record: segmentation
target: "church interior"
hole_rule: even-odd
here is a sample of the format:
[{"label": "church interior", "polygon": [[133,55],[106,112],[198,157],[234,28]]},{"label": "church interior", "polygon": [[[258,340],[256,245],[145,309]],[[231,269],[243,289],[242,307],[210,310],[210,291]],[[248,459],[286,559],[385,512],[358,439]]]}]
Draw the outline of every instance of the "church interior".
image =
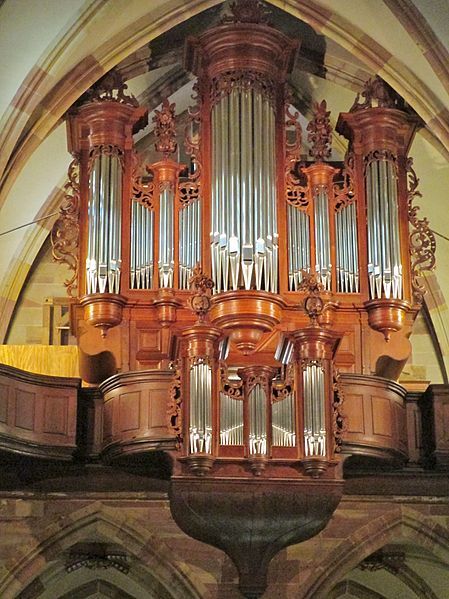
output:
[{"label": "church interior", "polygon": [[0,597],[6,599],[294,599],[449,599],[449,272],[445,257],[449,247],[449,0],[45,0],[0,0],[1,47],[0,142]]}]

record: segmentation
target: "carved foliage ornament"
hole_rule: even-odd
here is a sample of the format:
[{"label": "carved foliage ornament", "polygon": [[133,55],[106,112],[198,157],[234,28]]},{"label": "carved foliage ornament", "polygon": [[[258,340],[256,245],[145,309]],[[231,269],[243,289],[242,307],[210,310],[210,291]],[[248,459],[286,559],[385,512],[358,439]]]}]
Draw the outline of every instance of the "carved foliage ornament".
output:
[{"label": "carved foliage ornament", "polygon": [[435,265],[435,260],[436,242],[435,237],[429,226],[427,218],[418,219],[419,206],[413,206],[414,198],[423,196],[417,189],[419,181],[412,166],[413,162],[411,158],[407,160],[408,186],[408,212],[411,229],[409,240],[409,244],[411,256],[411,280],[414,300],[418,303],[422,303],[425,289],[421,282],[422,271],[429,271],[433,269]]},{"label": "carved foliage ornament", "polygon": [[55,261],[67,264],[69,269],[73,271],[73,276],[64,282],[69,296],[72,296],[74,290],[77,286],[77,281],[79,261],[79,220],[80,198],[79,173],[79,157],[75,155],[68,169],[68,181],[64,187],[64,200],[60,210],[60,215],[54,224],[51,233],[52,253]]},{"label": "carved foliage ornament", "polygon": [[314,114],[313,118],[309,123],[307,127],[308,135],[308,140],[311,145],[311,149],[309,151],[310,156],[314,158],[315,161],[320,162],[331,156],[331,142],[332,128],[330,122],[330,111],[327,111],[326,101],[324,100],[320,103],[315,103],[314,108]]},{"label": "carved foliage ornament", "polygon": [[165,158],[176,151],[177,147],[175,121],[175,103],[170,103],[167,97],[163,100],[161,110],[155,110],[155,115],[152,120],[155,124],[155,134],[156,138],[155,147],[156,151],[163,153]]},{"label": "carved foliage ornament", "polygon": [[203,273],[201,266],[198,262],[193,270],[193,273],[189,281],[189,286],[193,293],[193,294],[189,301],[190,308],[196,313],[199,323],[204,322],[206,315],[211,307],[211,295],[214,284],[213,280]]},{"label": "carved foliage ornament", "polygon": [[344,401],[344,397],[341,379],[338,371],[334,366],[333,387],[334,394],[332,416],[332,424],[334,440],[334,453],[341,453],[343,439],[343,435],[346,430],[347,426],[342,409],[342,405]]},{"label": "carved foliage ornament", "polygon": [[169,430],[173,432],[176,437],[178,450],[182,442],[182,428],[183,424],[182,417],[181,377],[181,372],[178,361],[176,361],[171,364],[172,369],[174,373],[173,380],[170,386],[169,393],[169,398],[167,408],[167,426]]},{"label": "carved foliage ornament", "polygon": [[130,105],[134,107],[138,107],[138,102],[133,94],[128,95],[125,93],[128,88],[119,72],[118,72],[113,69],[106,74],[89,89],[81,98],[81,103],[94,102],[111,101]]}]

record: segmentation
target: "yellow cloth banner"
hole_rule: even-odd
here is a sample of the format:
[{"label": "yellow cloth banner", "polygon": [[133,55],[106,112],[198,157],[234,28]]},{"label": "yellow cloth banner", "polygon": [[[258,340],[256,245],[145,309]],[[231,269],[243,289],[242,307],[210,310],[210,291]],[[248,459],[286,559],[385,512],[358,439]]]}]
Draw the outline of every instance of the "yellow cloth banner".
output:
[{"label": "yellow cloth banner", "polygon": [[78,357],[78,346],[32,345],[0,345],[0,363],[33,373],[52,376],[71,377],[79,378]]}]

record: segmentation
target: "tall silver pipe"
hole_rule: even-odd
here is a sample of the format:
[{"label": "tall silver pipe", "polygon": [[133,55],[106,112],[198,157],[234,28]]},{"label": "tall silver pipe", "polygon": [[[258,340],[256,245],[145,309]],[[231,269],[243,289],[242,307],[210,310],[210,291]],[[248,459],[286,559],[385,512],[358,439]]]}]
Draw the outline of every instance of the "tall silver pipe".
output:
[{"label": "tall silver pipe", "polygon": [[190,417],[189,428],[190,452],[195,453],[202,452],[207,453],[211,453],[212,449],[212,432],[211,409],[212,396],[211,392],[212,388],[212,372],[209,365],[200,360],[190,368]]}]

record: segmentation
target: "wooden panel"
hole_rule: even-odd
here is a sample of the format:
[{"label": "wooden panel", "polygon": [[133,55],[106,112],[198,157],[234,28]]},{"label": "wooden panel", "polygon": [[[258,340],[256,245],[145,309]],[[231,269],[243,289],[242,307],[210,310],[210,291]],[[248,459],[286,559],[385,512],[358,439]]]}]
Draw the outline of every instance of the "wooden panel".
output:
[{"label": "wooden panel", "polygon": [[149,427],[162,428],[166,429],[167,413],[167,407],[168,397],[167,388],[158,388],[150,390],[150,401],[149,420],[148,425]]},{"label": "wooden panel", "polygon": [[119,422],[118,427],[120,431],[124,432],[138,429],[140,422],[140,401],[141,393],[137,391],[120,394],[119,407]]},{"label": "wooden panel", "polygon": [[162,347],[162,333],[160,329],[138,329],[138,339],[137,350],[139,351],[160,352]]},{"label": "wooden panel", "polygon": [[104,404],[103,423],[103,434],[105,440],[110,440],[112,437],[113,407],[113,401],[109,401]]},{"label": "wooden panel", "polygon": [[347,431],[350,432],[365,433],[365,428],[364,410],[363,401],[363,395],[351,394],[346,394],[344,402],[344,413],[347,419]]},{"label": "wooden panel", "polygon": [[170,387],[173,379],[173,371],[150,370],[123,373],[112,377],[99,386],[105,400],[103,450],[111,459],[117,457],[123,452],[130,454],[134,452],[141,452],[144,448],[161,450],[161,442],[165,448],[171,449],[174,445],[175,436],[173,432],[168,430],[166,422]]},{"label": "wooden panel", "polygon": [[15,426],[19,428],[25,429],[30,431],[34,429],[35,405],[36,394],[22,389],[15,389]]},{"label": "wooden panel", "polygon": [[43,432],[48,433],[63,435],[67,434],[67,418],[68,398],[63,396],[62,397],[48,396],[48,395],[44,397],[44,411]]},{"label": "wooden panel", "polygon": [[8,409],[8,398],[9,386],[1,384],[0,387],[0,422],[7,423]]},{"label": "wooden panel", "polygon": [[390,401],[387,397],[371,396],[371,405],[372,413],[373,431],[374,435],[380,435],[388,437],[392,437],[392,419]]}]

